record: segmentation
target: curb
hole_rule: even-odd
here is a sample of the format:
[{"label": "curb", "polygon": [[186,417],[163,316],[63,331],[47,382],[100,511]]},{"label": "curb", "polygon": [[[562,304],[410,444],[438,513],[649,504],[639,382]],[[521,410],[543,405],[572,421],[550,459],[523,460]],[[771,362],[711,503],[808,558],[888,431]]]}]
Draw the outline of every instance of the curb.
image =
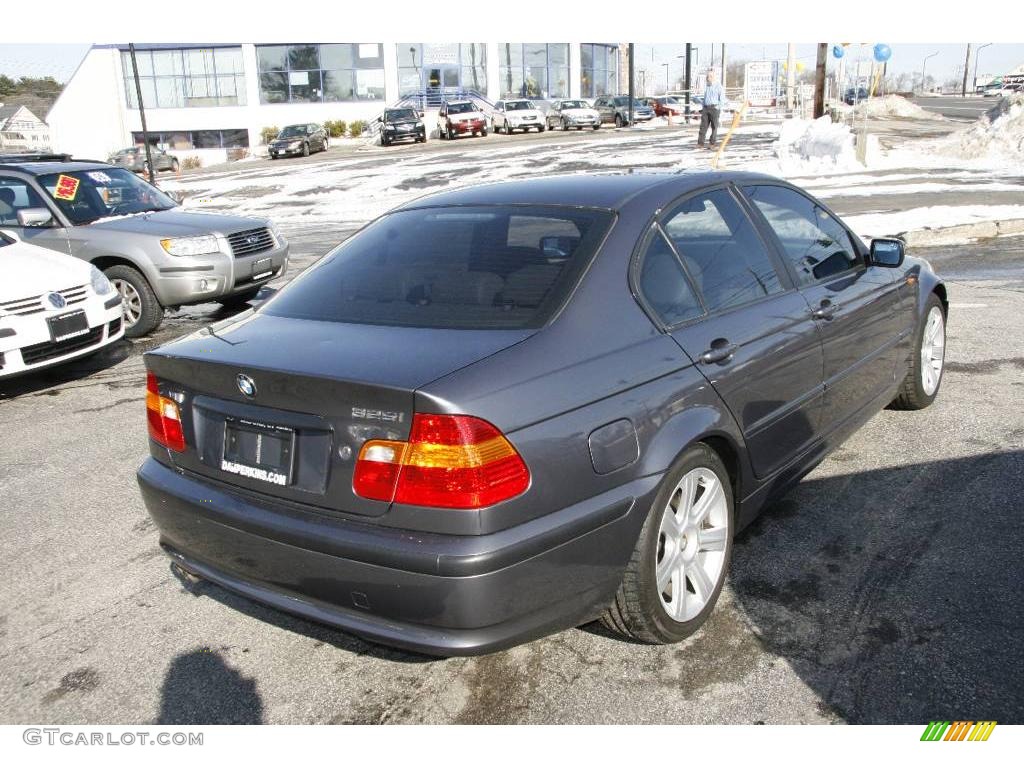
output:
[{"label": "curb", "polygon": [[952,245],[1006,235],[1024,234],[1024,218],[995,221],[985,221],[946,227],[926,228],[901,232],[897,236],[903,239],[908,247]]}]

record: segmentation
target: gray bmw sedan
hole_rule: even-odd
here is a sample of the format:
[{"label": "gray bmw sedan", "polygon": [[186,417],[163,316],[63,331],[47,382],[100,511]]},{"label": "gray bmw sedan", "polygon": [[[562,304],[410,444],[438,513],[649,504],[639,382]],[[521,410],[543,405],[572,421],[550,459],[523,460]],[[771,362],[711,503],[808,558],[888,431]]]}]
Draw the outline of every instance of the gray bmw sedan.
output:
[{"label": "gray bmw sedan", "polygon": [[207,579],[257,601],[388,644],[440,655],[485,653],[596,619],[622,634],[650,643],[678,642],[698,629],[713,609],[727,575],[734,534],[885,406],[920,409],[935,400],[942,377],[948,306],[945,287],[926,263],[906,256],[901,240],[862,241],[822,203],[779,178],[741,173],[574,175],[472,187],[422,198],[380,217],[328,254],[265,304],[146,354],[150,455],[137,474],[143,497],[176,570],[189,577]]}]

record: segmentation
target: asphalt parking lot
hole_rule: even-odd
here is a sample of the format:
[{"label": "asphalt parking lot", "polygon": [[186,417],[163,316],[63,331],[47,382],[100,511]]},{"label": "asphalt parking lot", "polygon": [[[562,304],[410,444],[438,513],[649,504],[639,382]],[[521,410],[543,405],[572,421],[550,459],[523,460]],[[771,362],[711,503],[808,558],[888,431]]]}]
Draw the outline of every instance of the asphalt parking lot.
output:
[{"label": "asphalt parking lot", "polygon": [[[212,585],[184,585],[172,575],[137,491],[133,472],[147,453],[141,352],[222,316],[213,304],[175,312],[154,336],[60,369],[0,384],[0,553],[4,576],[0,589],[0,721],[51,723],[605,722],[628,723],[919,723],[934,719],[1024,721],[1024,619],[1017,595],[1024,578],[1024,542],[1018,529],[1024,494],[1024,237],[973,245],[919,251],[950,279],[951,311],[945,380],[937,404],[924,412],[883,411],[738,539],[731,574],[717,610],[703,630],[680,646],[650,647],[629,643],[588,625],[484,658],[440,660],[398,652],[257,605]],[[297,224],[289,227],[296,268],[309,263],[345,233]]]}]

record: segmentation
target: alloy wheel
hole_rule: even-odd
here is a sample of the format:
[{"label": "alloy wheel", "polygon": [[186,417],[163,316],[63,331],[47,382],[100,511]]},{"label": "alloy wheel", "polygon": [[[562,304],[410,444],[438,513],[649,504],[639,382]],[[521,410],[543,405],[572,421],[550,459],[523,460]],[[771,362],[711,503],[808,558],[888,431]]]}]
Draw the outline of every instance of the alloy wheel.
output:
[{"label": "alloy wheel", "polygon": [[729,512],[726,494],[718,475],[708,467],[699,467],[685,474],[674,489],[662,514],[654,566],[658,591],[662,606],[670,618],[678,622],[691,621],[706,607],[723,576],[726,549],[729,538]]},{"label": "alloy wheel", "polygon": [[931,396],[936,392],[940,382],[944,361],[945,335],[943,312],[937,307],[933,306],[927,316],[922,337],[920,356],[921,374],[921,385],[926,395]]},{"label": "alloy wheel", "polygon": [[142,313],[142,302],[140,294],[132,284],[120,278],[116,278],[111,282],[120,295],[122,299],[123,321],[126,327],[132,327],[137,323]]}]

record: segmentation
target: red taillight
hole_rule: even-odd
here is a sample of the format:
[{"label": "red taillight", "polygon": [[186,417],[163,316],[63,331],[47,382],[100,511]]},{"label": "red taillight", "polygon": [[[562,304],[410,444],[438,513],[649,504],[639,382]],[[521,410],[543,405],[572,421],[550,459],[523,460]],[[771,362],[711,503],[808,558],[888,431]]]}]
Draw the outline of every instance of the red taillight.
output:
[{"label": "red taillight", "polygon": [[356,494],[366,498],[422,506],[471,509],[489,506],[519,495],[529,486],[530,474],[520,455],[499,430],[487,422],[474,417],[415,413],[408,442],[376,440],[366,441],[361,450],[355,468],[353,487]]},{"label": "red taillight", "polygon": [[173,400],[160,395],[156,376],[151,372],[147,372],[147,393],[146,400],[148,429],[150,437],[161,445],[180,453],[185,450],[186,445],[183,433],[179,409],[177,403]]}]

